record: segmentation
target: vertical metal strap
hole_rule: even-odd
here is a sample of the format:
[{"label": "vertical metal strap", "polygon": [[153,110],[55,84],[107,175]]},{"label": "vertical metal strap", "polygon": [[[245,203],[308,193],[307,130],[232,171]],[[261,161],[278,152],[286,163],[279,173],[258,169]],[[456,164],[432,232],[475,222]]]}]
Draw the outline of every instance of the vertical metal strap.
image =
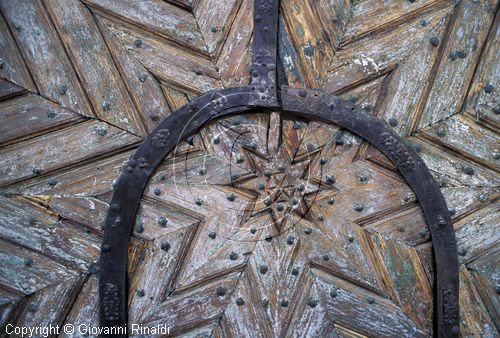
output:
[{"label": "vertical metal strap", "polygon": [[251,84],[259,84],[274,90],[276,83],[277,50],[278,36],[278,24],[279,0],[254,0],[254,20],[252,54],[251,77]]}]

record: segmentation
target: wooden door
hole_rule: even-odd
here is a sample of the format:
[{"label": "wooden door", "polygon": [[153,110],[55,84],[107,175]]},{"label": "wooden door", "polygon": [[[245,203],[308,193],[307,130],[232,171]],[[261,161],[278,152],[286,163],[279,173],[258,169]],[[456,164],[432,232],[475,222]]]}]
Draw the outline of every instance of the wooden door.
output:
[{"label": "wooden door", "polygon": [[[365,141],[337,126],[291,119],[277,113],[263,112],[233,117],[205,127],[167,157],[146,187],[129,247],[129,324],[166,324],[173,336],[264,336],[413,337],[433,335],[433,262],[429,232],[417,199],[389,160]],[[98,261],[103,224],[114,183],[132,153],[157,123],[193,98],[211,90],[248,83],[253,2],[249,0],[98,0],[0,0],[0,313],[1,336],[8,325],[27,326],[72,324],[98,326]],[[440,184],[452,214],[459,252],[461,333],[468,337],[496,337],[500,328],[499,211],[499,156],[500,24],[497,0],[358,0],[281,1],[279,56],[289,86],[315,88],[349,99],[366,112],[383,119],[416,149]]]}]

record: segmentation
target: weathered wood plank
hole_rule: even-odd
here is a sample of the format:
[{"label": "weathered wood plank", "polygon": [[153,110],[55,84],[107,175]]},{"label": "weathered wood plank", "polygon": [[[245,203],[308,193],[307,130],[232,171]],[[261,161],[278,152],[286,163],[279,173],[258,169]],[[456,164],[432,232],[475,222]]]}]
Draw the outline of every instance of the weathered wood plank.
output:
[{"label": "weathered wood plank", "polygon": [[64,2],[49,0],[45,0],[46,6],[67,50],[91,102],[98,117],[114,125],[138,135],[146,135],[142,121],[130,99],[129,94],[116,67],[105,42],[89,10],[79,0],[69,0]]},{"label": "weathered wood plank", "polygon": [[2,158],[2,168],[0,168],[0,185],[6,185],[24,179],[35,176],[37,168],[43,172],[47,172],[62,168],[75,163],[80,163],[93,157],[102,155],[140,141],[138,137],[102,122],[94,121],[87,121],[50,133],[0,149],[0,158]]},{"label": "weathered wood plank", "polygon": [[3,16],[0,16],[0,59],[1,63],[0,70],[0,77],[18,85],[27,90],[33,92],[37,92],[37,89],[13,37]]},{"label": "weathered wood plank", "polygon": [[[497,12],[490,35],[487,38],[485,48],[481,55],[481,58],[476,70],[474,79],[469,90],[467,101],[467,107],[470,108],[466,113],[471,114],[479,123],[483,123],[489,127],[498,129],[500,124],[500,59],[498,55],[500,48],[500,21],[498,12]],[[487,88],[488,84],[493,88]]]},{"label": "weathered wood plank", "polygon": [[251,63],[251,48],[250,44],[252,35],[253,25],[253,19],[251,14],[253,11],[253,1],[249,0],[242,0],[237,13],[231,26],[226,34],[225,41],[217,55],[216,64],[219,71],[220,78],[225,87],[247,85],[249,81],[249,66]]},{"label": "weathered wood plank", "polygon": [[[217,57],[218,52],[224,43],[226,37],[233,23],[233,21],[240,7],[242,0],[229,0],[225,1],[213,0],[200,0],[194,9],[193,13],[199,29],[203,36],[208,53]],[[251,17],[251,12],[247,12],[246,16]],[[242,27],[238,27],[240,30]]]},{"label": "weathered wood plank", "polygon": [[43,208],[34,204],[23,198],[17,197],[8,198],[6,197],[0,197],[0,216],[2,220],[0,227],[2,231],[0,237],[11,241],[58,260],[63,261],[69,266],[83,271],[87,271],[88,267],[99,258],[101,238],[94,234],[86,231],[83,227],[74,225],[68,222],[63,221],[59,221],[57,215],[48,212]]},{"label": "weathered wood plank", "polygon": [[[2,193],[13,194],[40,195],[85,196],[98,196],[112,191],[113,185],[115,181],[121,173],[128,160],[135,151],[127,151],[116,155],[107,157],[103,159],[84,164],[80,164],[74,168],[68,168],[58,172],[31,178],[2,190]],[[53,185],[47,184],[50,179],[54,184],[57,180],[57,184]]]},{"label": "weathered wood plank", "polygon": [[13,96],[18,95],[26,91],[23,87],[17,85],[12,82],[6,80],[0,79],[0,100],[5,100]]},{"label": "weathered wood plank", "polygon": [[139,2],[135,1],[105,0],[86,0],[83,2],[92,7],[98,9],[110,16],[115,16],[124,21],[129,22],[144,28],[154,33],[193,49],[200,53],[206,53],[206,47],[193,15],[189,12],[166,2],[158,0],[148,0]]},{"label": "weathered wood plank", "polygon": [[37,95],[33,94],[14,98],[10,100],[0,102],[0,144],[9,143],[13,141],[18,141],[25,137],[32,137],[44,132],[62,127],[64,125],[83,120],[81,116]]},{"label": "weathered wood plank", "polygon": [[73,222],[77,222],[90,228],[100,233],[103,230],[108,204],[96,198],[90,197],[64,197],[55,195],[57,196],[51,196],[49,203],[50,210],[62,217]]},{"label": "weathered wood plank", "polygon": [[347,0],[319,0],[312,7],[321,21],[322,26],[325,31],[330,43],[334,50],[336,50],[343,39],[347,25],[352,20],[353,12],[353,8],[356,8],[357,3]]},{"label": "weathered wood plank", "polygon": [[434,143],[444,147],[450,150],[455,154],[459,154],[484,166],[496,171],[500,171],[500,160],[497,156],[500,149],[500,136],[496,133],[476,123],[463,115],[459,114],[446,119],[430,127],[424,129],[419,133],[418,137],[427,139]]},{"label": "weathered wood plank", "polygon": [[93,116],[93,111],[90,105],[82,87],[66,54],[63,46],[42,4],[38,0],[14,1],[1,0],[0,5],[3,14],[10,26],[41,95],[61,104],[62,106],[87,116]]},{"label": "weathered wood plank", "polygon": [[482,1],[466,0],[460,2],[456,10],[446,46],[443,51],[442,57],[429,93],[427,101],[423,108],[421,117],[416,126],[420,128],[430,125],[446,117],[459,112],[466,96],[468,87],[474,73],[475,66],[477,62],[494,16],[497,0],[488,0]]},{"label": "weathered wood plank", "polygon": [[388,292],[390,296],[421,329],[427,331],[430,336],[432,334],[433,298],[433,292],[417,253],[416,249],[401,243],[396,240],[384,238],[381,234],[374,234],[370,236],[371,245],[374,249],[375,263],[387,287]]},{"label": "weathered wood plank", "polygon": [[349,21],[345,28],[344,34],[340,36],[343,47],[352,41],[368,34],[388,28],[394,27],[401,23],[416,17],[422,16],[422,14],[430,9],[447,5],[452,5],[454,1],[446,0],[407,1],[395,2],[391,0],[364,0],[366,1],[355,2],[352,6],[352,14],[348,17]]},{"label": "weathered wood plank", "polygon": [[166,99],[163,94],[159,83],[153,75],[120,43],[118,38],[108,29],[108,26],[98,21],[99,27],[103,33],[106,42],[120,72],[132,100],[135,104],[148,133],[152,131],[157,124],[165,118],[170,115],[171,111]]},{"label": "weathered wood plank", "polygon": [[98,18],[114,35],[117,39],[117,43],[121,44],[133,55],[151,72],[162,82],[182,91],[186,91],[198,95],[214,89],[220,88],[221,84],[218,80],[218,73],[210,59],[206,57],[198,55],[187,50],[174,45],[165,40],[129,25],[117,23],[103,17]]},{"label": "weathered wood plank", "polygon": [[[350,329],[356,332],[370,336],[385,337],[422,337],[427,336],[426,332],[417,327],[413,321],[408,318],[402,310],[391,301],[352,284],[348,283],[341,279],[333,277],[318,269],[314,269],[313,272],[321,299],[325,302],[328,313],[333,320]],[[334,290],[335,297],[330,296]]]},{"label": "weathered wood plank", "polygon": [[312,9],[312,4],[304,0],[290,0],[281,2],[281,13],[290,38],[294,46],[300,61],[299,63],[307,82],[308,86],[312,88],[318,88],[325,74],[326,68],[333,56],[333,50],[324,31],[320,20]]}]

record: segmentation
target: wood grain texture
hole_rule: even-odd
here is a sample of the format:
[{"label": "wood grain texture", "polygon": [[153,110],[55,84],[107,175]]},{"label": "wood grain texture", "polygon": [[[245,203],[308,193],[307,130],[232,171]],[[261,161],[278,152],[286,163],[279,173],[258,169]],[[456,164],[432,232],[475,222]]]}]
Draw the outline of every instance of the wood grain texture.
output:
[{"label": "wood grain texture", "polygon": [[[431,238],[419,202],[389,159],[367,142],[339,126],[301,120],[277,112],[254,112],[212,122],[165,157],[146,186],[132,231],[128,254],[129,324],[169,324],[173,336],[251,336],[416,337],[433,335],[434,270]],[[254,0],[146,0],[142,1],[90,0],[58,2],[52,0],[0,1],[0,259],[0,325],[98,324],[98,260],[103,224],[117,178],[141,141],[160,121],[201,94],[224,87],[247,85],[251,59]],[[499,247],[498,86],[499,13],[497,0],[426,0],[404,1],[293,0],[281,2],[278,40],[279,68],[285,71],[280,81],[296,87],[315,87],[342,97],[366,113],[382,119],[419,153],[440,185],[453,219],[460,264],[461,336],[499,336]]]}]

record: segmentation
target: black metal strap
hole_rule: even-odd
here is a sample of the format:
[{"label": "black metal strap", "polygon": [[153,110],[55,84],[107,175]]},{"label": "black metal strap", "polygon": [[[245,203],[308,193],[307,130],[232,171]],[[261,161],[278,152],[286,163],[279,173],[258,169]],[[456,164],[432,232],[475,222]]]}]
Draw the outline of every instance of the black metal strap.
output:
[{"label": "black metal strap", "polygon": [[[227,89],[207,94],[194,100],[165,119],[144,141],[131,159],[117,182],[105,223],[105,231],[101,250],[99,295],[100,299],[100,325],[104,327],[127,326],[127,250],[130,236],[142,194],[151,175],[167,154],[181,141],[186,139],[208,122],[232,114],[263,108],[303,117],[307,119],[339,124],[369,141],[391,159],[418,197],[431,230],[436,267],[435,335],[441,337],[455,336],[459,334],[458,265],[453,228],[445,201],[436,183],[424,163],[408,145],[382,122],[374,117],[358,111],[348,102],[336,97],[307,89],[294,89],[283,86],[281,102],[277,101],[276,81],[278,14],[279,0],[254,0],[254,30],[251,74],[252,78],[250,86]],[[126,337],[126,333],[107,336]]]}]

